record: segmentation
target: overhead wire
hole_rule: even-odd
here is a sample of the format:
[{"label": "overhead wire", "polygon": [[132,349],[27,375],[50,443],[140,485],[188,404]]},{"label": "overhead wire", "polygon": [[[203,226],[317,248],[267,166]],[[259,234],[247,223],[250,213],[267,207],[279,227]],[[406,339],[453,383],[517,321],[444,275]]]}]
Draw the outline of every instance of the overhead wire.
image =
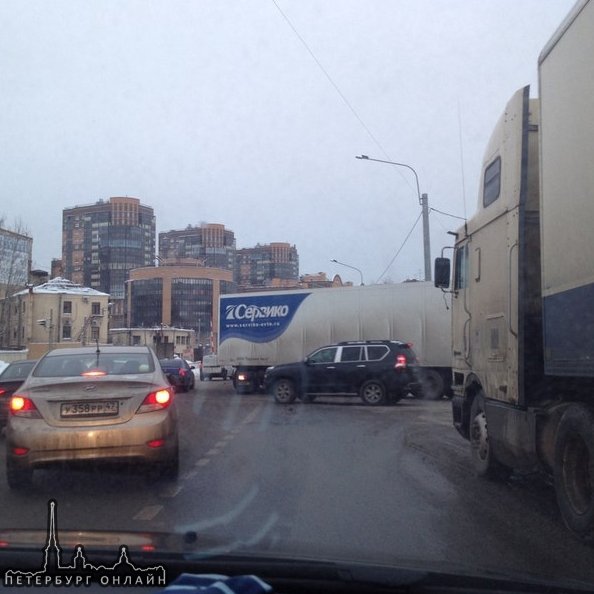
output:
[{"label": "overhead wire", "polygon": [[412,227],[406,236],[404,240],[399,248],[386,268],[381,275],[377,278],[376,284],[379,284],[380,281],[384,276],[390,268],[404,247],[418,223],[422,215],[422,210],[419,214]]},{"label": "overhead wire", "polygon": [[[341,90],[318,58],[288,17],[283,11],[276,0],[271,0],[284,20],[307,51],[318,67],[322,72],[341,99],[354,116],[370,138],[387,160],[391,160],[390,156],[383,146],[370,130],[348,99]],[[422,210],[421,210],[411,229],[407,235],[404,241],[380,277],[377,282],[383,277],[392,265],[416,226],[422,215]],[[399,175],[410,187],[410,181],[403,175],[401,171],[398,171]]]},{"label": "overhead wire", "polygon": [[389,155],[382,145],[359,115],[353,106],[338,86],[304,39],[290,20],[280,7],[277,0],[271,0],[285,21],[305,48],[342,100],[363,128],[374,143],[386,158],[390,159]]},{"label": "overhead wire", "polygon": [[429,210],[432,211],[436,212],[445,216],[446,216],[465,221],[468,220],[464,217],[457,216],[450,213],[448,213],[432,207],[429,207]]}]

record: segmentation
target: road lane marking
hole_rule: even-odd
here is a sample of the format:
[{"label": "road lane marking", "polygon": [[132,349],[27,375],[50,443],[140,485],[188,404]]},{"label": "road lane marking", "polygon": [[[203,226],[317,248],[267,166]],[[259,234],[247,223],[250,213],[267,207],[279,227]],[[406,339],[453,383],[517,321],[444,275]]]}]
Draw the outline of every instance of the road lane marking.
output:
[{"label": "road lane marking", "polygon": [[133,518],[135,520],[145,520],[149,521],[155,518],[158,514],[164,507],[161,505],[148,505],[141,509]]},{"label": "road lane marking", "polygon": [[202,458],[196,462],[196,466],[205,466],[210,463],[210,458]]},{"label": "road lane marking", "polygon": [[220,449],[226,446],[227,444],[227,442],[223,440],[215,444],[214,448]]},{"label": "road lane marking", "polygon": [[218,449],[215,447],[206,453],[206,456],[213,456],[218,454],[222,451],[219,449]]},{"label": "road lane marking", "polygon": [[248,424],[254,421],[260,411],[261,407],[261,405],[253,410],[246,416],[242,422],[242,425]]}]

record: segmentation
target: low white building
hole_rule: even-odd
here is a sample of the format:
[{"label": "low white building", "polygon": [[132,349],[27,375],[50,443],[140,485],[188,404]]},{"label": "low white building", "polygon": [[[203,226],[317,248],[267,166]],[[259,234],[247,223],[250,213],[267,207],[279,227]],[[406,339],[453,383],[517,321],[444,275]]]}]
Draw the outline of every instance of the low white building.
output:
[{"label": "low white building", "polygon": [[54,348],[78,346],[95,343],[106,344],[108,340],[109,295],[91,288],[81,286],[69,280],[59,277],[37,286],[32,286],[14,294],[7,299],[7,304],[11,309],[9,334],[6,346],[13,348],[29,348],[29,358],[36,358],[48,350]]},{"label": "low white building", "polygon": [[164,324],[151,327],[119,328],[114,328],[109,330],[110,341],[115,345],[124,346],[137,345],[144,345],[152,347],[160,357],[172,356],[175,354],[193,360],[194,348],[197,346],[196,341],[196,332],[192,329],[188,329],[172,327]]}]

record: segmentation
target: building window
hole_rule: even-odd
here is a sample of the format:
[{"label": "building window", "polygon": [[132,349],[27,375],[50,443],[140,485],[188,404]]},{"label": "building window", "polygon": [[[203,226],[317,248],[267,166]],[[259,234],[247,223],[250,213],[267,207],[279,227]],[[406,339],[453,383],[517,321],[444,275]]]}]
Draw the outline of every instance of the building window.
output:
[{"label": "building window", "polygon": [[63,304],[63,313],[66,314],[72,314],[72,302],[70,301],[64,301]]},{"label": "building window", "polygon": [[99,302],[92,302],[91,307],[91,314],[94,315],[100,315],[101,313],[101,307]]},{"label": "building window", "polygon": [[71,339],[71,326],[69,325],[64,325],[62,329],[62,338],[65,339]]},{"label": "building window", "polygon": [[141,343],[141,336],[137,335],[133,335],[133,340],[132,344],[135,346],[140,345]]}]

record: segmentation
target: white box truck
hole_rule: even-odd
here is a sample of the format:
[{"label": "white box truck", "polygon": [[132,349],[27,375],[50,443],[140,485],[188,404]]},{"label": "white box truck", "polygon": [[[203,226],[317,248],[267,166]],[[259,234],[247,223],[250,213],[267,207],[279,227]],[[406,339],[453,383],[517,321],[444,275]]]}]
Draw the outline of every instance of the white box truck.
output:
[{"label": "white box truck", "polygon": [[[514,94],[495,128],[485,152],[477,212],[457,233],[454,251],[452,316],[453,424],[470,443],[471,458],[478,475],[499,476],[513,469],[545,471],[553,475],[558,504],[565,523],[574,533],[587,540],[594,536],[594,101],[594,1],[580,0],[543,50],[539,59],[539,99],[530,99],[528,87]],[[443,257],[436,262],[435,278],[437,286],[449,286],[449,261]]]},{"label": "white box truck", "polygon": [[448,296],[428,282],[405,282],[405,283],[367,286],[274,291],[225,295],[220,296],[218,360],[220,364],[234,367],[234,384],[238,392],[248,393],[260,389],[266,367],[300,361],[316,348],[341,341],[383,339],[398,340],[411,343],[420,361],[422,394],[429,398],[436,399],[448,394],[451,380],[451,328]]}]

